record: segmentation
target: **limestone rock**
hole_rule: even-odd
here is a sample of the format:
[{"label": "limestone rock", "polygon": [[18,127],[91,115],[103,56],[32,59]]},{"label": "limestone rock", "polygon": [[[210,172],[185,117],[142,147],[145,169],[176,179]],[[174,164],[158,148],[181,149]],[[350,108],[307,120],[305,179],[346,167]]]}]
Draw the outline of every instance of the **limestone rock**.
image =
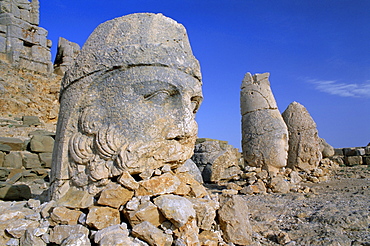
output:
[{"label": "limestone rock", "polygon": [[273,192],[278,193],[285,193],[289,192],[290,188],[290,186],[288,182],[282,177],[281,176],[277,176],[272,178],[269,184],[269,186]]},{"label": "limestone rock", "polygon": [[23,160],[22,155],[20,151],[11,151],[10,153],[5,156],[3,166],[5,167],[18,168],[22,168],[23,164]]},{"label": "limestone rock", "polygon": [[[172,170],[183,164],[193,153],[197,132],[197,125],[195,121],[195,114],[202,100],[200,65],[192,53],[185,28],[173,20],[160,14],[138,13],[113,19],[98,26],[88,39],[63,79],[60,98],[61,104],[51,176],[51,193],[54,199],[59,199],[72,186],[87,191],[96,196],[110,180],[116,181],[126,170],[132,175],[139,175],[146,170],[155,170],[169,164]],[[141,181],[141,187],[146,184]]]},{"label": "limestone rock", "polygon": [[41,163],[38,155],[36,154],[25,151],[21,151],[23,152],[20,152],[22,157],[23,162],[23,166],[27,169],[36,168],[41,168]]},{"label": "limestone rock", "polygon": [[17,200],[15,201],[22,200],[28,200],[31,196],[31,190],[29,186],[24,184],[12,185],[8,184],[4,184],[4,185],[0,187],[0,199],[5,200]]},{"label": "limestone rock", "polygon": [[28,228],[25,232],[20,239],[19,245],[24,246],[28,245],[37,246],[46,246],[47,244],[40,238],[34,235],[33,231],[35,230],[32,228]]},{"label": "limestone rock", "polygon": [[166,173],[160,176],[154,177],[148,180],[144,180],[139,182],[139,189],[135,191],[135,195],[138,196],[153,195],[166,194],[174,192],[178,187],[180,185],[180,181],[179,178],[174,175],[170,173]]},{"label": "limestone rock", "polygon": [[21,140],[17,138],[1,137],[0,138],[0,151],[4,151],[8,152],[13,151],[20,151],[24,150],[26,146],[25,145],[24,141]]},{"label": "limestone rock", "polygon": [[124,188],[122,186],[118,185],[114,185],[113,187],[109,187],[105,189],[102,191],[98,201],[97,202],[98,204],[103,205],[109,206],[114,208],[118,208],[122,205],[125,205],[132,197],[134,193],[134,192]]},{"label": "limestone rock", "polygon": [[211,230],[212,226],[215,222],[216,215],[216,211],[219,207],[219,205],[217,202],[210,199],[202,198],[188,198],[191,202],[196,213],[196,217],[197,225],[200,229],[205,230]]},{"label": "limestone rock", "polygon": [[91,227],[99,230],[112,225],[120,224],[120,214],[118,210],[116,209],[111,208],[107,207],[95,207],[97,206],[89,208],[89,212],[87,216],[86,223],[88,225]]},{"label": "limestone rock", "polygon": [[87,191],[77,190],[78,189],[71,187],[68,191],[62,198],[58,200],[58,205],[60,206],[64,206],[70,208],[87,208],[93,205],[94,199]]},{"label": "limestone rock", "polygon": [[73,210],[63,207],[55,207],[50,215],[51,218],[54,222],[58,224],[71,225],[76,225],[80,216],[82,213],[81,211]]},{"label": "limestone rock", "polygon": [[194,197],[201,198],[207,195],[208,195],[208,193],[204,186],[194,179],[194,175],[193,177],[190,173],[179,173],[175,176],[178,177],[180,181],[181,182],[179,187],[175,190],[174,194]]},{"label": "limestone rock", "polygon": [[173,240],[171,235],[168,235],[164,233],[164,232],[153,225],[149,222],[146,221],[134,226],[132,230],[132,232],[133,236],[137,237],[148,243],[149,245],[154,246],[169,246],[171,245]]},{"label": "limestone rock", "polygon": [[324,158],[330,157],[334,156],[335,152],[333,147],[327,143],[325,139],[321,138],[320,139],[320,147],[323,159]]},{"label": "limestone rock", "polygon": [[61,245],[63,241],[68,238],[71,238],[72,235],[81,235],[79,234],[85,235],[86,238],[88,238],[89,232],[89,230],[81,225],[77,224],[79,225],[56,225],[52,230],[51,229],[49,241]]},{"label": "limestone rock", "polygon": [[236,178],[240,175],[241,171],[239,165],[240,154],[238,150],[227,144],[227,142],[209,139],[198,139],[192,159],[196,164],[200,170],[202,174],[203,180],[206,182],[214,182],[225,181],[230,180]]},{"label": "limestone rock", "polygon": [[38,116],[24,116],[22,117],[23,125],[28,126],[36,126],[41,124],[41,123]]},{"label": "limestone rock", "polygon": [[162,195],[154,199],[154,203],[159,209],[165,217],[169,220],[177,227],[181,227],[187,223],[191,218],[196,218],[196,213],[191,202],[183,197],[170,194],[171,195]]},{"label": "limestone rock", "polygon": [[292,102],[282,114],[288,128],[289,134],[289,141],[288,162],[287,167],[296,170],[296,169],[305,171],[309,172],[317,167],[322,157],[320,146],[320,139],[316,128],[316,124],[305,107],[297,102]]},{"label": "limestone rock", "polygon": [[144,221],[148,221],[149,222],[155,226],[159,226],[161,223],[165,221],[165,218],[159,210],[157,206],[153,204],[150,200],[142,199],[137,207],[132,210],[126,208],[124,212],[125,215],[128,219],[131,225],[132,226],[136,225]]},{"label": "limestone rock", "polygon": [[54,63],[54,73],[63,76],[66,71],[68,67],[72,65],[74,60],[79,53],[80,51],[80,46],[76,43],[67,40],[67,39],[60,37],[58,41],[58,45],[56,57]]},{"label": "limestone rock", "polygon": [[185,163],[176,169],[176,173],[188,173],[193,176],[193,177],[198,183],[202,184],[203,182],[202,174],[201,173],[199,169],[192,159],[188,159]]},{"label": "limestone rock", "polygon": [[117,236],[117,234],[124,239],[127,240],[129,235],[129,232],[125,223],[120,223],[122,224],[113,225],[105,228],[98,231],[94,234],[94,242],[98,244],[105,238],[109,238],[116,234]]},{"label": "limestone rock", "polygon": [[133,190],[135,190],[139,188],[139,185],[137,181],[132,177],[128,171],[124,171],[118,179],[118,183],[119,183],[128,189]]},{"label": "limestone rock", "polygon": [[91,245],[90,241],[88,237],[88,235],[81,233],[77,234],[73,234],[69,236],[65,239],[62,242],[61,246],[89,246]]},{"label": "limestone rock", "polygon": [[227,243],[231,243],[239,245],[250,245],[252,242],[252,229],[249,220],[249,209],[242,197],[237,195],[230,196],[226,195],[222,195],[220,198],[220,208],[218,212],[219,223],[222,230],[224,239]]},{"label": "limestone rock", "polygon": [[250,166],[257,167],[277,173],[279,168],[287,166],[288,136],[288,130],[280,114],[274,97],[270,87],[269,77],[269,73],[251,75],[249,72],[244,77],[241,87],[241,92],[240,99],[242,119],[242,142],[243,156],[246,163]]},{"label": "limestone rock", "polygon": [[54,139],[50,136],[38,135],[34,135],[36,136],[33,136],[30,142],[30,148],[32,152],[47,152],[51,153],[53,150],[54,143]]},{"label": "limestone rock", "polygon": [[199,229],[197,226],[196,219],[192,218],[185,224],[179,228],[174,231],[174,234],[176,238],[175,245],[198,245],[200,244],[198,235],[199,233]]},{"label": "limestone rock", "polygon": [[200,246],[201,245],[214,246],[218,246],[219,244],[219,235],[217,235],[217,233],[213,231],[202,231],[199,235]]},{"label": "limestone rock", "polygon": [[41,163],[43,167],[47,168],[51,168],[52,158],[52,153],[39,153],[39,158]]}]

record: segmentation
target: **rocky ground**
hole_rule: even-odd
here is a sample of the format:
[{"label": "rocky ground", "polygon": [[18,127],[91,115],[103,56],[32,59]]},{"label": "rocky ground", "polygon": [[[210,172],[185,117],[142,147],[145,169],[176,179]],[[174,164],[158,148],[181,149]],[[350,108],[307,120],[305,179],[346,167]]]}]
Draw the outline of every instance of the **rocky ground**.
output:
[{"label": "rocky ground", "polygon": [[[254,245],[331,245],[335,246],[370,245],[370,168],[366,164],[352,167],[341,167],[334,171],[333,177],[328,182],[314,183],[303,183],[312,190],[307,193],[292,192],[284,194],[271,193],[256,195],[242,195],[250,210],[250,220],[254,233]],[[47,188],[47,179],[35,179],[31,182],[25,182],[31,187],[33,198],[44,200],[43,193]],[[16,205],[15,202],[1,202],[2,207],[7,207],[12,203]],[[211,191],[215,193],[222,192],[213,186]]]}]

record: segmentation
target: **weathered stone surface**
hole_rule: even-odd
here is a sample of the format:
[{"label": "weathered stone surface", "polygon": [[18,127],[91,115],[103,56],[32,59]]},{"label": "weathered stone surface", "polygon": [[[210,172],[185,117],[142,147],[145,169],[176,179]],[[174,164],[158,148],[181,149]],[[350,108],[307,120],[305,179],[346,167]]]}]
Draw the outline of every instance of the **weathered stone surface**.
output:
[{"label": "weathered stone surface", "polygon": [[165,221],[165,218],[159,210],[157,206],[153,204],[150,200],[146,199],[141,199],[140,204],[135,207],[136,208],[131,207],[127,208],[124,212],[125,215],[129,221],[131,226],[133,226],[139,224],[144,221],[147,221],[157,227]]},{"label": "weathered stone surface", "polygon": [[0,167],[3,167],[3,165],[5,157],[5,153],[1,151],[0,152]]},{"label": "weathered stone surface", "polygon": [[3,166],[5,167],[18,168],[22,168],[23,164],[23,160],[22,155],[20,151],[13,151],[11,152],[5,156]]},{"label": "weathered stone surface", "polygon": [[127,239],[129,235],[129,232],[125,223],[120,223],[122,224],[113,225],[105,228],[98,231],[94,234],[94,242],[98,244],[102,239],[106,237],[110,237],[114,234],[120,234],[122,237],[123,238]]},{"label": "weathered stone surface", "polygon": [[37,168],[41,168],[41,163],[38,155],[36,154],[25,151],[21,151],[23,152],[20,152],[22,157],[23,162],[23,166],[27,169]]},{"label": "weathered stone surface", "polygon": [[134,226],[132,230],[132,232],[133,236],[137,237],[148,243],[149,245],[154,246],[169,246],[171,245],[173,240],[171,235],[168,235],[164,233],[164,232],[153,225],[149,222],[146,221]]},{"label": "weathered stone surface", "polygon": [[144,180],[139,182],[140,187],[139,188],[139,189],[135,191],[135,195],[137,196],[154,195],[166,194],[174,192],[178,187],[180,185],[180,181],[178,177],[170,173],[166,173],[162,175],[154,177],[148,180]]},{"label": "weathered stone surface", "polygon": [[172,222],[175,226],[180,227],[184,225],[192,218],[196,218],[196,213],[191,202],[185,198],[180,196],[169,194],[171,195],[163,195],[158,197],[153,200],[155,204],[166,218]]},{"label": "weathered stone surface", "polygon": [[289,192],[290,188],[290,186],[288,182],[282,177],[281,176],[277,176],[277,177],[272,178],[269,184],[269,186],[273,192],[278,193],[285,193]]},{"label": "weathered stone surface", "polygon": [[199,235],[200,246],[201,245],[214,246],[218,246],[219,244],[219,236],[216,232],[210,231],[202,231]]},{"label": "weathered stone surface", "polygon": [[49,241],[60,245],[65,239],[69,238],[73,235],[77,235],[81,234],[86,236],[88,239],[89,231],[86,227],[85,227],[81,225],[56,225],[51,231]]},{"label": "weathered stone surface", "polygon": [[344,160],[345,160],[345,164],[348,166],[362,165],[363,163],[362,157],[360,156],[346,156]]},{"label": "weathered stone surface", "polygon": [[205,187],[193,178],[195,177],[189,173],[179,173],[175,176],[178,177],[181,182],[180,186],[175,190],[174,194],[186,196],[201,198],[207,195],[208,195],[208,193]]},{"label": "weathered stone surface", "polygon": [[196,219],[192,218],[185,224],[179,228],[174,231],[174,234],[176,238],[175,245],[198,245],[200,244],[198,235],[199,233],[199,227],[198,229]]},{"label": "weathered stone surface", "polygon": [[6,230],[6,232],[10,234],[13,237],[17,238],[21,238],[21,237],[27,229],[29,227],[31,227],[36,228],[39,224],[38,222],[30,220],[24,219],[18,219],[20,220],[16,220],[10,224]]},{"label": "weathered stone surface", "polygon": [[73,187],[71,187],[65,194],[62,198],[58,200],[58,205],[60,206],[64,206],[70,208],[87,208],[93,205],[94,201],[94,198],[87,191],[79,190]]},{"label": "weathered stone surface", "polygon": [[5,184],[0,187],[0,199],[5,200],[28,200],[31,196],[31,190],[28,185],[23,184],[13,185],[9,184]]},{"label": "weathered stone surface", "polygon": [[62,242],[61,246],[89,246],[91,245],[90,241],[88,237],[88,235],[81,233],[77,234],[73,234],[69,236],[65,239]]},{"label": "weathered stone surface", "polygon": [[202,174],[203,180],[206,182],[214,182],[225,181],[230,180],[236,178],[240,175],[241,171],[239,165],[240,154],[238,150],[230,145],[223,141],[208,139],[198,139],[192,159],[196,164],[200,170]]},{"label": "weathered stone surface", "polygon": [[137,181],[132,177],[128,171],[124,171],[118,179],[117,181],[122,185],[128,189],[133,190],[135,190],[139,188],[139,185]]},{"label": "weathered stone surface", "polygon": [[118,210],[113,208],[107,207],[91,207],[87,216],[86,223],[88,225],[91,227],[99,230],[112,225],[120,224],[120,214]]},{"label": "weathered stone surface", "polygon": [[121,205],[125,205],[132,197],[134,193],[134,192],[122,187],[123,186],[117,185],[111,185],[113,186],[107,188],[103,190],[97,202],[98,204],[103,205],[109,206],[115,208],[119,208]]},{"label": "weathered stone surface", "polygon": [[305,171],[309,172],[317,167],[319,163],[322,158],[320,147],[320,139],[316,128],[316,124],[305,107],[297,102],[292,102],[282,114],[288,128],[289,134],[289,141],[288,162],[287,167],[288,167],[294,170],[296,169]]},{"label": "weathered stone surface", "polygon": [[320,147],[323,159],[324,158],[325,158],[329,157],[334,156],[335,152],[333,147],[327,143],[325,139],[321,138],[320,139]]},{"label": "weathered stone surface", "polygon": [[203,198],[188,198],[191,202],[196,213],[196,217],[197,225],[200,229],[205,230],[211,230],[212,226],[215,222],[216,215],[216,211],[219,207],[219,206],[218,202],[209,199]]},{"label": "weathered stone surface", "polygon": [[223,232],[223,236],[224,240],[228,243],[232,243],[240,245],[250,245],[252,242],[252,229],[249,220],[249,209],[242,197],[237,195],[230,196],[226,195],[222,195],[220,198],[220,208],[218,211],[218,215],[220,226]]},{"label": "weathered stone surface", "polygon": [[176,173],[184,173],[184,172],[188,173],[193,176],[194,179],[201,184],[203,183],[203,180],[202,175],[199,168],[197,166],[192,159],[188,159],[185,163],[176,169]]},{"label": "weathered stone surface", "polygon": [[184,26],[160,14],[143,13],[120,17],[102,24],[92,33],[74,62],[66,74],[62,83],[61,96],[61,104],[51,176],[53,199],[58,199],[68,190],[68,186],[75,186],[96,195],[110,179],[118,177],[126,171],[133,175],[139,174],[146,170],[156,170],[165,165],[171,165],[171,169],[178,167],[192,156],[197,133],[197,125],[195,121],[195,114],[202,100],[201,79],[198,61],[193,56]]},{"label": "weathered stone surface", "polygon": [[249,72],[244,77],[241,87],[240,101],[242,118],[242,146],[244,159],[247,165],[257,167],[276,173],[281,167],[285,167],[287,164],[288,138],[288,130],[280,114],[274,97],[270,87],[269,77],[269,73],[251,75]]},{"label": "weathered stone surface", "polygon": [[24,141],[21,140],[17,138],[1,137],[0,138],[0,151],[4,151],[8,152],[13,151],[20,151],[24,150],[26,146],[25,145]]},{"label": "weathered stone surface", "polygon": [[41,124],[41,123],[38,116],[24,116],[22,117],[23,125],[30,126],[36,126]]},{"label": "weathered stone surface", "polygon": [[30,148],[32,152],[53,152],[54,140],[51,136],[35,135],[36,136],[33,136],[30,142]]},{"label": "weathered stone surface", "polygon": [[26,230],[20,239],[19,245],[24,246],[30,245],[35,246],[45,246],[47,245],[41,238],[34,235],[34,228],[31,227]]},{"label": "weathered stone surface", "polygon": [[58,45],[56,57],[54,63],[54,73],[63,76],[66,71],[68,67],[72,65],[74,60],[79,53],[80,51],[80,46],[76,43],[67,40],[67,39],[60,37],[58,41]]},{"label": "weathered stone surface", "polygon": [[72,225],[76,225],[80,216],[82,213],[81,211],[73,210],[63,207],[55,207],[50,215],[50,218],[57,224]]},{"label": "weathered stone surface", "polygon": [[52,158],[52,153],[39,153],[39,158],[42,165],[46,168],[51,168]]}]

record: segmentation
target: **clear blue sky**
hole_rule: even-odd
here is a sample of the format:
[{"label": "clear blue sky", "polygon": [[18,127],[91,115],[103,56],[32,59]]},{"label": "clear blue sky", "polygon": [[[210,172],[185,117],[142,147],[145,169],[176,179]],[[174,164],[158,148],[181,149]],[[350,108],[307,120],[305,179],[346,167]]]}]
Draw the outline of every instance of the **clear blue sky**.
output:
[{"label": "clear blue sky", "polygon": [[102,1],[85,0],[40,0],[40,25],[49,31],[49,37],[53,42],[53,56],[55,56],[58,39],[61,36],[82,46],[95,27],[106,20],[132,13],[141,12],[161,13],[174,19],[186,27],[194,53],[202,66],[204,101],[198,113],[199,137],[213,138],[227,141],[240,149],[241,131],[239,97],[241,82],[246,72],[256,73],[271,72],[270,81],[280,112],[284,111],[290,102],[296,101],[304,105],[317,123],[320,137],[324,138],[335,147],[345,147],[366,146],[370,140],[370,1],[366,0],[204,0],[109,0]]}]

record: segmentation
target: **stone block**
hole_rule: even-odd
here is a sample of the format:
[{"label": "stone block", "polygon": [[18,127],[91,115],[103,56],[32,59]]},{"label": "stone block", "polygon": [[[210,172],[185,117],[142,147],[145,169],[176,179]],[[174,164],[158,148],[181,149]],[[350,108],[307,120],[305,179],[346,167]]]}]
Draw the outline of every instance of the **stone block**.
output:
[{"label": "stone block", "polygon": [[343,156],[344,154],[343,149],[341,148],[335,148],[334,151],[334,155],[337,156]]},{"label": "stone block", "polygon": [[127,189],[119,185],[114,185],[116,186],[106,188],[102,191],[98,201],[97,202],[98,204],[103,205],[109,206],[115,208],[119,208],[121,205],[125,205],[132,198],[134,194],[134,192]]},{"label": "stone block", "polygon": [[362,156],[345,156],[345,165],[349,166],[362,165],[363,163]]},{"label": "stone block", "polygon": [[30,148],[32,152],[38,152],[36,153],[43,152],[49,152],[49,153],[53,151],[54,141],[54,139],[50,136],[37,135],[33,136],[30,142]]},{"label": "stone block", "polygon": [[363,164],[368,165],[370,165],[370,156],[365,156],[361,157],[363,158]]},{"label": "stone block", "polygon": [[38,116],[24,116],[22,117],[23,125],[30,126],[37,126],[41,124],[41,123]]},{"label": "stone block", "polygon": [[188,198],[191,202],[193,205],[193,207],[196,212],[196,218],[198,227],[203,230],[211,230],[216,216],[216,211],[219,207],[219,203],[215,201],[210,199],[198,198]]},{"label": "stone block", "polygon": [[135,195],[137,196],[152,195],[156,195],[170,193],[174,192],[180,185],[181,183],[178,177],[175,176],[169,173],[162,174],[164,175],[154,177],[148,180],[144,180],[139,182],[140,186],[136,191]]},{"label": "stone block", "polygon": [[51,53],[49,48],[36,45],[35,45],[31,47],[31,55],[33,60],[41,62],[46,62],[51,60]]},{"label": "stone block", "polygon": [[10,152],[11,151],[20,151],[25,150],[26,145],[25,147],[24,141],[21,140],[17,138],[4,137],[0,137],[0,151]]},{"label": "stone block", "polygon": [[[53,228],[50,233],[50,237],[49,238],[50,242],[54,243],[58,245],[61,245],[63,241],[72,235],[76,235],[81,234],[85,235],[88,239],[89,231],[90,230],[83,226],[78,224],[79,225],[58,225]],[[82,245],[80,244],[67,244],[70,245]]]},{"label": "stone block", "polygon": [[[1,53],[5,53],[6,51],[6,38],[1,36],[0,37],[0,51]],[[1,33],[1,29],[0,31]]]},{"label": "stone block", "polygon": [[42,166],[46,168],[51,168],[52,158],[52,153],[39,153],[39,158]]},{"label": "stone block", "polygon": [[67,191],[65,195],[58,200],[58,205],[60,206],[64,206],[70,208],[87,208],[93,205],[94,201],[94,198],[86,191],[79,190],[75,188],[72,187]]},{"label": "stone block", "polygon": [[82,212],[77,210],[72,210],[65,207],[55,207],[50,215],[50,217],[54,222],[58,224],[71,225],[77,225],[78,220]]},{"label": "stone block", "polygon": [[[111,237],[118,234],[119,235],[123,238],[121,239],[128,240],[129,238],[129,232],[125,223],[122,223],[122,224],[110,226],[101,230],[97,231],[94,236],[94,241],[96,244],[103,245],[122,245],[120,244],[102,244],[101,241],[105,239],[103,238]],[[121,244],[124,245],[126,244]]]},{"label": "stone block", "polygon": [[132,232],[133,236],[137,237],[142,240],[146,242],[150,245],[153,246],[155,245],[168,246],[172,245],[172,240],[173,242],[172,236],[164,233],[164,232],[153,225],[149,222],[146,221],[134,226],[132,230]]},{"label": "stone block", "polygon": [[118,179],[117,181],[126,188],[131,190],[135,190],[139,188],[139,185],[137,181],[132,177],[128,171],[124,171]]},{"label": "stone block", "polygon": [[0,188],[0,199],[5,200],[26,200],[30,199],[31,195],[31,191],[30,187],[24,184],[16,185],[5,184],[5,185]]},{"label": "stone block", "polygon": [[366,146],[365,149],[365,155],[370,155],[370,146]]},{"label": "stone block", "polygon": [[143,221],[147,221],[154,225],[158,227],[160,225],[166,220],[165,218],[159,210],[157,206],[155,206],[152,202],[148,201],[141,201],[140,205],[134,210],[130,210],[126,209],[124,213],[126,217],[129,221],[132,227],[143,222]]},{"label": "stone block", "polygon": [[4,167],[17,168],[22,168],[23,164],[23,159],[21,153],[16,151],[13,151],[11,152],[5,156],[3,165]]},{"label": "stone block", "polygon": [[120,215],[119,210],[113,208],[107,207],[98,207],[94,206],[94,207],[89,208],[89,212],[87,216],[86,223],[89,227],[100,230],[109,226],[120,224]]},{"label": "stone block", "polygon": [[41,164],[39,157],[37,154],[32,153],[25,151],[23,151],[19,153],[21,153],[23,162],[23,166],[27,169],[37,168],[41,168],[42,167]]},{"label": "stone block", "polygon": [[24,9],[20,9],[20,18],[25,21],[29,22],[31,21],[30,16],[30,12],[28,10]]}]

